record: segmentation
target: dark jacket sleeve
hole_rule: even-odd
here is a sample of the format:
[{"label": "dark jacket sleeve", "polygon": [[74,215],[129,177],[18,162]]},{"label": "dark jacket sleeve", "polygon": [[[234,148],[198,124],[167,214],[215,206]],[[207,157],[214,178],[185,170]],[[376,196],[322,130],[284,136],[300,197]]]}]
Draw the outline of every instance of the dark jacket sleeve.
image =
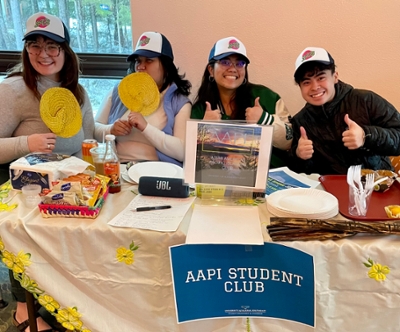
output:
[{"label": "dark jacket sleeve", "polygon": [[365,133],[365,139],[364,148],[369,150],[378,155],[391,156],[395,156],[400,155],[400,113],[395,109],[393,105],[377,94],[371,91],[361,90],[357,90],[361,94],[367,94],[364,99],[367,104],[366,108],[368,111],[369,121],[370,125],[361,125]]}]

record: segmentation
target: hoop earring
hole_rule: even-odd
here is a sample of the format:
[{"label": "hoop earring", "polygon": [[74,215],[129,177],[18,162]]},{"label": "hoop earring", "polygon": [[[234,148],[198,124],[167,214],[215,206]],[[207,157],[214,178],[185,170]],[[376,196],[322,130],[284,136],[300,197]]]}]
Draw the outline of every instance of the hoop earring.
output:
[{"label": "hoop earring", "polygon": [[209,78],[208,79],[210,83],[211,81],[211,83],[215,81],[215,78],[213,76],[209,76]]},{"label": "hoop earring", "polygon": [[242,85],[245,85],[247,83],[247,79],[245,77],[244,80],[242,83]]}]

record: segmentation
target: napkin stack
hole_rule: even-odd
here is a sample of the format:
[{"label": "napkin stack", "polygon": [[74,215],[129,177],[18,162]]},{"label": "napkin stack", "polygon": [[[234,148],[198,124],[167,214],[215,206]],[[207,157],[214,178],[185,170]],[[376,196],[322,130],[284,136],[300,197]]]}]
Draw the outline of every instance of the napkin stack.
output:
[{"label": "napkin stack", "polygon": [[44,189],[52,189],[52,183],[58,179],[84,172],[87,167],[92,165],[76,157],[57,154],[50,154],[32,153],[18,159],[10,164],[10,178],[13,189],[21,190],[24,185],[31,184],[39,184]]}]

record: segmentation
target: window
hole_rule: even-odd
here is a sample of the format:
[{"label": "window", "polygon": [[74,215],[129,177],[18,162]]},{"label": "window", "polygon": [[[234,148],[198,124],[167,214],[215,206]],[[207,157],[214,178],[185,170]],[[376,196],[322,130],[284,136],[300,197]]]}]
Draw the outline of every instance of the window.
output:
[{"label": "window", "polygon": [[22,48],[24,44],[22,40],[25,30],[25,24],[29,16],[40,11],[60,17],[67,26],[71,37],[71,47],[78,55],[82,61],[82,76],[81,83],[88,91],[95,112],[106,94],[126,73],[128,66],[125,59],[132,51],[132,39],[130,5],[130,0],[0,0],[0,26],[6,27],[6,31],[2,31],[0,35],[0,73],[4,74],[7,70],[19,61]]}]

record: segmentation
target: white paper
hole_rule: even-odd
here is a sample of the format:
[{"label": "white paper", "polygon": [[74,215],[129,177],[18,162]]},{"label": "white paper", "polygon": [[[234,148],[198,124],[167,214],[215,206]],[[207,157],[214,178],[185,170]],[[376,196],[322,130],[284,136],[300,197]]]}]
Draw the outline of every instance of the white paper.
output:
[{"label": "white paper", "polygon": [[88,166],[92,165],[91,164],[83,160],[73,156],[69,157],[71,158],[67,158],[61,161],[60,162],[58,166],[58,170],[68,176],[71,176],[80,173],[82,173]]},{"label": "white paper", "polygon": [[289,168],[285,167],[282,167],[269,170],[266,194],[267,196],[279,190],[282,190],[290,188],[316,188],[321,182],[313,180],[306,176],[293,172]]},{"label": "white paper", "polygon": [[[112,226],[136,228],[145,229],[168,232],[175,231],[178,229],[179,225],[185,216],[188,210],[196,197],[182,198],[175,198],[161,197],[137,195],[129,204],[126,208],[111,220],[107,223]],[[169,209],[145,211],[136,213],[135,208],[142,207],[161,206],[164,205],[172,205]]]},{"label": "white paper", "polygon": [[261,245],[264,243],[259,216],[259,211],[257,206],[221,206],[195,205],[190,223],[186,240],[186,244],[241,244],[250,244]]}]

